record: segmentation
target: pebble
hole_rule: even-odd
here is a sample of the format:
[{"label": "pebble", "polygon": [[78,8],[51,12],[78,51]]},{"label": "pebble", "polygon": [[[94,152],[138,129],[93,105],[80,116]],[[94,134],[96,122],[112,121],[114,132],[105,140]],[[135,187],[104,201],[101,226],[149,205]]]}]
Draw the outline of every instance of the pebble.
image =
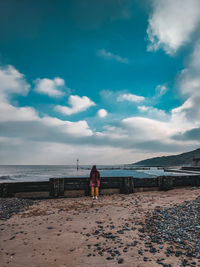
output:
[{"label": "pebble", "polygon": [[124,261],[123,257],[122,259],[121,257],[118,261],[118,264],[122,264]]},{"label": "pebble", "polygon": [[16,214],[32,205],[36,203],[37,202],[30,199],[26,199],[12,198],[0,198],[0,220],[5,220],[9,219],[12,215]]},{"label": "pebble", "polygon": [[[155,243],[160,245],[166,242],[175,245],[176,249],[171,246],[165,251],[166,256],[174,255],[179,258],[185,250],[185,255],[192,258],[198,258],[200,254],[200,230],[199,226],[200,218],[200,197],[199,197],[192,201],[186,201],[180,205],[175,205],[169,208],[160,208],[155,209],[151,217],[146,218],[145,223],[140,230],[140,232],[148,233],[152,243]],[[182,266],[186,266],[188,264],[186,260],[182,260]],[[152,247],[150,250],[151,253],[155,253],[156,249]],[[163,246],[159,246],[159,248],[163,249]]]}]

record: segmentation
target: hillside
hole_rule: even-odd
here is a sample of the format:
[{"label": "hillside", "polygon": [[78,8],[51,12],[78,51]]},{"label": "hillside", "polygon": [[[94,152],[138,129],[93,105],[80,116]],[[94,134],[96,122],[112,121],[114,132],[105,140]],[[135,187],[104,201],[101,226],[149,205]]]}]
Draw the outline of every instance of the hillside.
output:
[{"label": "hillside", "polygon": [[176,166],[189,165],[192,163],[192,159],[195,158],[200,158],[200,148],[193,151],[188,152],[176,155],[168,156],[157,157],[144,160],[134,163],[133,164],[133,165],[148,166]]}]

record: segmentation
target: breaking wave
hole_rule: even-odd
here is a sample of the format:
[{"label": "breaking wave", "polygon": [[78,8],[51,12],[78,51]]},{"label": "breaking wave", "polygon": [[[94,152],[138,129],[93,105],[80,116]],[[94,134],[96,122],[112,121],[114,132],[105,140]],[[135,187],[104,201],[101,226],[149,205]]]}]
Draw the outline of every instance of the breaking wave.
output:
[{"label": "breaking wave", "polygon": [[7,175],[3,175],[5,176],[0,176],[0,180],[14,180],[11,176]]}]

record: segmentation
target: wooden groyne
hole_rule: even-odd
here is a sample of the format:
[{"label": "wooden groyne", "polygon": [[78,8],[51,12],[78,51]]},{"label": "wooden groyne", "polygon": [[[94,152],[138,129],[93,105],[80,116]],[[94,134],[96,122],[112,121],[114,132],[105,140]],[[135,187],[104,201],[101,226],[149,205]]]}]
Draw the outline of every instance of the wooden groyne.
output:
[{"label": "wooden groyne", "polygon": [[[5,183],[0,183],[0,197],[4,198],[8,197],[31,198],[46,198],[67,197],[88,196],[90,195],[89,178],[87,177],[79,178],[81,177],[74,177],[72,178],[50,178],[49,181],[41,182],[27,182]],[[102,177],[101,180],[100,194],[110,194],[114,193],[127,194],[143,191],[162,190],[169,190],[178,187],[196,186],[200,186],[200,175],[187,175],[183,176],[161,176],[154,178],[145,178],[123,177]]]},{"label": "wooden groyne", "polygon": [[191,166],[189,167],[182,167],[181,170],[183,171],[187,171],[185,170],[189,171],[193,171],[200,172],[200,167],[197,166],[193,167],[195,166]]}]

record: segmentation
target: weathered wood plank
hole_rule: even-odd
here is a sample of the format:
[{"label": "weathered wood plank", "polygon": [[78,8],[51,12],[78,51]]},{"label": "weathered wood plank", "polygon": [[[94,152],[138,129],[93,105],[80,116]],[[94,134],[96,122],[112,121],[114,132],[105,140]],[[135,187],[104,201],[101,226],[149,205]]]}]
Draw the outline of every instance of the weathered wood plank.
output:
[{"label": "weathered wood plank", "polygon": [[140,187],[158,187],[158,178],[134,178],[134,186],[135,188]]},{"label": "weathered wood plank", "polygon": [[[85,192],[85,196],[90,194],[89,177],[74,177],[72,178],[50,178],[49,181],[43,182],[27,182],[5,183],[0,183],[0,197],[12,197],[16,195],[22,196],[27,196],[38,193],[51,196],[49,197],[57,197],[67,195],[67,191],[78,191]],[[155,178],[146,178],[122,177],[102,177],[100,190],[110,191],[114,191],[122,193],[127,194],[142,190],[143,191],[154,188],[157,190],[158,186],[160,190],[168,190],[178,186],[200,186],[200,175],[188,175],[186,176],[163,176]]]},{"label": "weathered wood plank", "polygon": [[0,183],[0,197],[11,197],[15,195],[15,193],[24,192],[34,192],[49,191],[49,183],[48,181],[46,182],[25,182],[7,183]]},{"label": "weathered wood plank", "polygon": [[173,181],[174,186],[196,186],[197,176],[190,176],[192,175],[188,176],[175,177],[174,182]]},{"label": "weathered wood plank", "polygon": [[196,186],[200,187],[200,175],[198,176],[196,176]]},{"label": "weathered wood plank", "polygon": [[170,176],[161,176],[159,177],[158,178],[159,190],[163,190],[165,191],[173,189],[173,183],[174,177]]}]

